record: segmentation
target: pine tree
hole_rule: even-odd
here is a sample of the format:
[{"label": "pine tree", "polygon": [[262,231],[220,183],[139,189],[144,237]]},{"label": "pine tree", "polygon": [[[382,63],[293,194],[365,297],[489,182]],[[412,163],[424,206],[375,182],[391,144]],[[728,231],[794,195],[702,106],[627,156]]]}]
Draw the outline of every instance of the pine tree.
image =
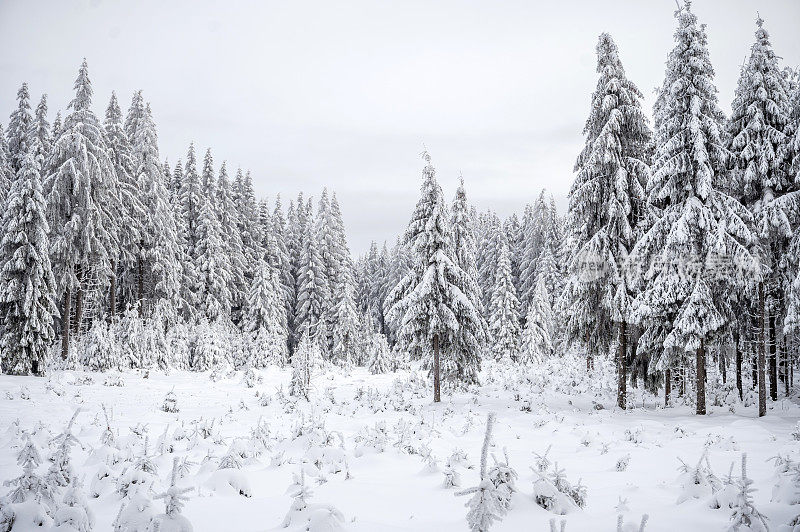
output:
[{"label": "pine tree", "polygon": [[245,274],[248,268],[245,250],[239,229],[239,220],[240,214],[234,202],[227,174],[226,163],[223,161],[220,171],[216,189],[216,198],[217,210],[226,253],[229,259],[231,276],[229,288],[232,298],[231,302],[235,311],[237,322],[245,301],[247,290],[249,286]]},{"label": "pine tree", "polygon": [[[198,229],[200,214],[200,210],[202,203],[201,199],[202,195],[200,181],[196,168],[196,159],[194,146],[192,142],[189,147],[187,154],[186,162],[182,174],[183,178],[180,187],[180,210],[183,217],[186,233],[186,238],[187,252],[190,257],[194,257],[198,238]],[[175,174],[179,174],[177,168]]]},{"label": "pine tree", "polygon": [[10,158],[2,128],[0,124],[0,205],[5,206],[7,197],[10,190],[14,175],[10,162]]},{"label": "pine tree", "polygon": [[138,194],[145,213],[141,229],[137,260],[138,271],[140,315],[150,316],[160,301],[176,301],[180,290],[180,254],[177,228],[159,156],[157,133],[150,108],[148,103],[145,107],[142,118],[138,121],[133,140],[133,158]]},{"label": "pine tree", "polygon": [[329,289],[325,275],[319,240],[312,222],[304,224],[304,234],[302,240],[302,248],[299,263],[297,286],[297,304],[295,314],[295,321],[296,331],[299,336],[307,335],[321,346],[327,347],[324,320],[324,303],[330,299]]},{"label": "pine tree", "polygon": [[283,300],[286,311],[288,333],[291,337],[294,320],[295,296],[295,280],[293,276],[291,258],[287,245],[287,233],[286,222],[282,208],[280,195],[277,195],[273,212],[271,217],[264,213],[263,220],[269,219],[269,226],[264,225],[263,240],[265,250],[267,249],[267,238],[274,244],[274,248],[270,247],[273,251],[264,251],[267,255],[278,270],[283,292]]},{"label": "pine tree", "polygon": [[[141,228],[144,217],[144,210],[136,187],[135,172],[131,143],[123,127],[121,108],[113,91],[105,115],[104,129],[110,157],[115,169],[118,184],[116,207],[114,218],[118,229],[117,234],[118,245],[112,257],[109,301],[110,313],[114,315],[118,306],[117,297],[118,290],[122,295],[122,308],[136,300],[136,253],[141,236]],[[139,110],[133,106],[137,101],[138,91],[134,97],[134,103],[129,111],[129,116]]]},{"label": "pine tree", "polygon": [[518,359],[519,314],[518,307],[518,302],[513,284],[508,246],[503,235],[495,278],[495,284],[491,300],[489,326],[492,342],[492,352],[496,360],[509,361]]},{"label": "pine tree", "polygon": [[[88,66],[84,59],[75,83],[76,94],[70,105],[71,113],[67,116],[62,133],[55,142],[48,163],[48,174],[45,183],[50,240],[51,259],[58,289],[64,293],[62,319],[62,357],[66,359],[69,352],[69,332],[71,325],[76,331],[81,329],[86,292],[96,283],[101,287],[110,274],[110,261],[116,245],[113,220],[116,185],[116,173],[109,155],[103,130],[91,107],[92,88],[88,76]],[[75,292],[74,324],[71,319],[71,296]]]},{"label": "pine tree", "polygon": [[264,367],[270,363],[282,363],[288,358],[287,343],[288,334],[285,311],[282,300],[279,275],[276,269],[267,262],[259,261],[253,282],[249,290],[243,318],[243,331],[249,336],[254,350],[250,354],[250,364],[254,367]]},{"label": "pine tree", "polygon": [[217,187],[213,164],[213,158],[210,147],[208,148],[205,153],[203,161],[203,167],[201,175],[200,186],[201,195],[203,195],[211,204],[216,212],[218,212],[219,205],[217,204],[216,191]]},{"label": "pine tree", "polygon": [[43,94],[36,108],[30,131],[28,134],[28,142],[30,146],[36,146],[36,151],[35,156],[39,159],[40,164],[44,165],[52,147],[52,137],[50,127],[51,127],[47,120],[48,107],[47,104],[47,95]]},{"label": "pine tree", "polygon": [[477,312],[478,320],[474,322],[470,314],[457,315],[459,328],[454,348],[457,381],[468,384],[477,383],[477,375],[480,370],[480,356],[488,335],[488,326],[483,318],[482,295],[478,281],[475,236],[470,219],[464,181],[462,177],[453,202],[452,211],[453,244],[456,264],[465,274],[459,287]]},{"label": "pine tree", "polygon": [[8,126],[6,133],[7,137],[7,143],[12,171],[16,174],[21,168],[25,157],[30,147],[29,139],[33,120],[30,109],[30,97],[27,83],[23,83],[17,93],[18,106],[11,114]]},{"label": "pine tree", "polygon": [[[592,97],[591,110],[584,129],[586,144],[575,165],[576,177],[570,192],[569,219],[571,251],[568,264],[568,279],[562,300],[566,340],[584,345],[587,352],[587,368],[592,368],[594,356],[608,352],[614,324],[618,326],[620,353],[618,357],[618,403],[623,409],[625,405],[626,314],[632,294],[625,283],[623,269],[635,240],[634,230],[643,209],[644,188],[649,170],[647,161],[650,132],[641,105],[642,95],[636,86],[626,78],[616,45],[609,34],[602,33],[597,46],[599,81]],[[548,286],[551,293],[556,291],[556,286]]]},{"label": "pine tree", "polygon": [[335,302],[331,312],[332,318],[332,344],[331,361],[341,367],[349,368],[353,363],[360,363],[364,358],[364,344],[363,335],[360,330],[360,321],[357,311],[353,293],[354,289],[352,279],[348,273],[340,273],[333,298]]},{"label": "pine tree", "polygon": [[292,377],[290,382],[289,393],[291,396],[308,400],[310,392],[312,366],[319,356],[319,349],[318,342],[312,338],[307,332],[304,332],[292,356]]},{"label": "pine tree", "polygon": [[440,378],[441,352],[448,360],[453,361],[453,349],[459,326],[457,316],[464,316],[477,324],[480,319],[478,312],[459,287],[466,275],[456,263],[449,217],[441,188],[436,180],[434,168],[431,164],[430,155],[425,151],[422,156],[425,163],[421,195],[404,236],[404,245],[409,247],[413,262],[409,272],[404,276],[387,297],[388,319],[397,324],[399,338],[405,350],[418,359],[433,355],[434,402],[440,402]]},{"label": "pine tree", "polygon": [[[24,445],[20,450],[17,456],[17,464],[24,470],[21,476],[5,481],[5,485],[16,486],[8,495],[9,499],[12,503],[29,503],[31,507],[26,509],[25,514],[15,517],[15,529],[22,530],[28,529],[48,523],[54,506],[54,497],[52,488],[36,471],[43,461],[37,447],[28,434]],[[21,518],[32,519],[29,523],[22,522]]]},{"label": "pine tree", "polygon": [[54,340],[53,315],[58,312],[54,302],[56,288],[49,257],[48,227],[40,174],[40,164],[35,155],[36,147],[34,141],[11,188],[2,218],[0,250],[0,321],[3,325],[0,350],[3,355],[2,365],[5,372],[24,375],[31,373],[41,376],[44,372],[47,350]]},{"label": "pine tree", "polygon": [[[742,69],[732,107],[732,115],[728,123],[728,147],[733,157],[733,193],[753,213],[755,233],[760,245],[760,256],[768,271],[764,281],[769,342],[772,347],[777,343],[776,321],[783,321],[786,295],[792,281],[787,268],[788,262],[787,252],[793,233],[791,224],[798,205],[790,193],[794,187],[794,178],[787,170],[786,160],[790,154],[786,135],[790,114],[788,84],[778,65],[778,59],[772,48],[767,31],[763,27],[763,20],[759,17],[757,21],[756,41],[752,46],[748,62]],[[773,401],[777,399],[777,365],[775,348],[771,347],[769,356],[771,393]]]},{"label": "pine tree", "polygon": [[666,95],[659,107],[657,147],[648,193],[650,203],[661,209],[661,216],[633,248],[629,260],[635,267],[633,277],[643,289],[632,303],[629,317],[636,323],[643,325],[652,345],[660,345],[653,368],[666,371],[679,358],[694,352],[696,368],[697,414],[705,414],[705,348],[724,323],[719,299],[727,291],[744,284],[743,279],[760,275],[757,262],[748,250],[754,238],[749,229],[750,215],[743,206],[714,186],[724,158],[720,128],[721,113],[718,108],[704,27],[699,25],[687,2],[676,14],[678,28],[675,34],[676,45],[668,60],[665,84]]},{"label": "pine tree", "polygon": [[544,277],[540,276],[537,282],[533,298],[530,304],[524,329],[522,335],[522,345],[520,361],[527,363],[540,363],[553,354],[552,336],[551,332],[554,324],[552,308]]},{"label": "pine tree", "polygon": [[199,305],[207,318],[212,321],[222,318],[226,320],[230,318],[232,296],[230,291],[231,275],[230,261],[226,254],[219,223],[210,200],[201,196],[201,202],[197,231],[197,240],[194,259],[197,271],[197,284],[196,292]]}]

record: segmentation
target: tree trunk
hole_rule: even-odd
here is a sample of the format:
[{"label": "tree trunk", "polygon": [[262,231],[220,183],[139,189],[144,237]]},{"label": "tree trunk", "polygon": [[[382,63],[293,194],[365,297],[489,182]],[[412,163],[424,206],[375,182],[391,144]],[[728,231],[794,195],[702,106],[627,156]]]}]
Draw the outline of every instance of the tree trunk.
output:
[{"label": "tree trunk", "polygon": [[588,373],[593,369],[593,355],[591,354],[590,341],[590,332],[587,328],[586,337],[586,344],[587,352],[586,367]]},{"label": "tree trunk", "polygon": [[670,368],[665,369],[665,395],[664,404],[665,408],[670,406],[671,393],[672,383],[672,377]]},{"label": "tree trunk", "polygon": [[77,290],[76,298],[75,311],[75,317],[73,325],[73,330],[76,335],[80,333],[80,329],[82,317],[83,310],[84,296],[84,291],[80,283]]},{"label": "tree trunk", "polygon": [[764,332],[765,324],[765,315],[764,292],[763,281],[759,283],[759,341],[757,365],[758,392],[759,400],[759,417],[766,415],[766,397],[765,374],[765,336]]},{"label": "tree trunk", "polygon": [[440,402],[440,364],[439,343],[439,339],[438,335],[434,335],[433,339],[434,361],[433,365],[434,379],[434,402],[436,403]]},{"label": "tree trunk", "polygon": [[627,344],[626,339],[626,323],[624,319],[620,324],[620,332],[617,362],[618,381],[617,400],[618,406],[622,409],[626,409],[626,397],[627,393],[626,388],[626,370],[627,366],[626,359]]},{"label": "tree trunk", "polygon": [[784,392],[786,397],[788,397],[790,393],[789,380],[789,365],[788,354],[789,356],[787,338],[786,334],[784,334],[782,343],[783,347],[782,352],[783,377],[784,385]]},{"label": "tree trunk", "polygon": [[109,299],[109,313],[110,319],[114,319],[116,308],[116,283],[117,279],[116,274],[116,262],[112,260],[111,265],[111,274],[110,278]]},{"label": "tree trunk", "polygon": [[702,339],[696,353],[696,415],[706,415],[706,410],[705,383],[706,357],[703,340]]},{"label": "tree trunk", "polygon": [[65,291],[64,297],[61,328],[62,339],[61,352],[62,360],[68,359],[70,338],[70,325],[71,303],[71,291],[68,287]]},{"label": "tree trunk", "polygon": [[742,372],[742,354],[739,343],[739,339],[737,336],[736,341],[736,352],[735,356],[736,374],[736,385],[740,399],[743,400]]},{"label": "tree trunk", "polygon": [[776,337],[775,318],[774,312],[770,311],[769,316],[769,348],[770,352],[769,361],[770,383],[770,397],[773,401],[777,401],[777,354],[776,345],[777,341]]},{"label": "tree trunk", "polygon": [[722,376],[722,381],[724,385],[727,381],[727,365],[725,357],[721,353],[718,358],[719,365],[718,366]]},{"label": "tree trunk", "polygon": [[138,312],[140,319],[144,314],[144,276],[143,261],[140,257],[137,261],[137,290]]}]

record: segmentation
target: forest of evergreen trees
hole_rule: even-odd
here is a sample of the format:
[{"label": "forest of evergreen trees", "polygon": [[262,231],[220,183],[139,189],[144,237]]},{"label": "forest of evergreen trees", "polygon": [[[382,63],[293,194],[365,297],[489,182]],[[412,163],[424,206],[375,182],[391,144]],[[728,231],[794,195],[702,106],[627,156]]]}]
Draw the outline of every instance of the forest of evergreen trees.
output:
[{"label": "forest of evergreen trees", "polygon": [[101,119],[95,112],[87,62],[80,66],[69,108],[49,121],[46,94],[33,106],[27,83],[18,90],[16,107],[0,137],[0,201],[4,206],[0,228],[0,356],[4,373],[43,375],[49,367],[189,369],[199,371],[292,364],[292,394],[305,395],[313,365],[367,366],[377,374],[420,361],[432,374],[437,402],[441,388],[478,384],[482,359],[529,365],[574,348],[585,354],[589,373],[597,356],[616,359],[619,407],[626,408],[626,386],[643,386],[670,401],[677,395],[695,401],[697,414],[705,414],[706,386],[727,386],[758,402],[764,416],[767,399],[789,394],[797,361],[800,297],[800,71],[782,65],[760,17],[728,117],[720,110],[705,29],[686,2],[677,12],[675,38],[650,121],[639,88],[627,78],[612,36],[602,34],[597,45],[597,81],[584,131],[585,146],[577,158],[567,214],[560,216],[551,195],[543,192],[520,213],[502,219],[492,211],[479,212],[469,201],[463,178],[451,201],[437,182],[430,154],[424,151],[421,193],[406,232],[394,241],[373,244],[365,257],[351,257],[337,194],[322,190],[317,198],[301,193],[284,207],[277,190],[272,202],[256,199],[250,172],[216,163],[210,148],[200,157],[193,144],[173,165],[161,157],[153,114],[141,90],[136,92],[125,115],[113,93]]}]

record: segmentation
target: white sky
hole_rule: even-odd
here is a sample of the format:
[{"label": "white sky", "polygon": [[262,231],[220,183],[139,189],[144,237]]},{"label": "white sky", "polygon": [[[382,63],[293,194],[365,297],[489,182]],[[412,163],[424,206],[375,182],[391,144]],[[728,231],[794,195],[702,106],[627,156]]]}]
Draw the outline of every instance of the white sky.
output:
[{"label": "white sky", "polygon": [[[80,59],[87,57],[95,94],[95,111],[102,116],[113,88],[126,111],[133,89],[142,88],[155,113],[162,155],[174,163],[193,139],[200,155],[211,145],[216,162],[251,169],[259,197],[282,193],[285,205],[300,189],[317,197],[323,185],[338,192],[352,249],[362,254],[372,239],[392,241],[405,226],[418,196],[422,163],[418,155],[426,143],[448,199],[454,194],[459,171],[464,173],[469,198],[481,208],[493,208],[503,216],[519,210],[543,188],[551,190],[563,210],[575,159],[582,145],[582,128],[596,80],[594,49],[599,32],[609,31],[616,41],[628,76],[645,92],[647,109],[652,108],[652,89],[660,84],[674,29],[675,0],[497,1],[281,1],[277,2],[0,0],[0,121],[6,125],[21,81],[29,82],[34,107],[42,92],[49,93],[50,119],[69,102]],[[716,70],[722,108],[728,111],[739,70],[753,40],[756,10],[760,11],[777,53],[792,65],[800,65],[800,0],[695,0],[693,9],[708,27],[711,58]]]}]

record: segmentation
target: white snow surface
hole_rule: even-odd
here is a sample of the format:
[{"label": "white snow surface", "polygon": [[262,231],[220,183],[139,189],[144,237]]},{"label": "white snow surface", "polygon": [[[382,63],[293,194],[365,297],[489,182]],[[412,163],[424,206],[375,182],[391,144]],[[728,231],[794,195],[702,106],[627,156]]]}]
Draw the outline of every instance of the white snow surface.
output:
[{"label": "white snow surface", "polygon": [[[0,376],[0,481],[22,474],[15,457],[26,440],[23,431],[32,431],[44,461],[37,471],[43,475],[50,464],[48,442],[63,430],[77,407],[82,409],[72,430],[79,442],[72,450],[72,463],[95,517],[95,530],[111,530],[122,501],[111,481],[96,499],[88,492],[104,456],[117,454],[121,461],[108,463],[113,481],[123,472],[124,456],[141,457],[146,434],[151,458],[157,469],[152,505],[155,514],[164,512],[163,500],[154,497],[168,488],[174,456],[192,461],[179,485],[193,487],[182,513],[197,531],[279,531],[292,504],[293,475],[304,469],[313,507],[333,507],[343,515],[342,529],[369,532],[409,530],[466,531],[467,496],[454,496],[458,490],[479,484],[479,461],[487,414],[493,410],[497,416],[490,453],[502,462],[505,449],[511,466],[519,476],[507,515],[491,527],[493,531],[548,530],[550,519],[567,520],[567,532],[616,530],[620,498],[625,500],[624,522],[638,524],[643,513],[649,514],[646,531],[726,530],[733,510],[709,508],[710,492],[694,486],[701,498],[686,498],[679,457],[693,467],[706,449],[713,474],[722,479],[734,461],[733,476],[739,474],[741,453],[747,452],[749,477],[755,481],[754,506],[769,518],[770,529],[779,530],[800,512],[800,505],[791,505],[784,477],[781,489],[773,490],[779,478],[769,458],[779,454],[800,460],[800,442],[793,436],[800,412],[794,399],[769,403],[768,415],[758,420],[755,407],[710,406],[708,416],[695,416],[691,405],[662,409],[663,398],[632,390],[629,411],[616,410],[613,372],[608,363],[600,363],[590,379],[581,360],[565,357],[532,369],[488,364],[481,373],[481,386],[445,395],[441,404],[432,404],[429,379],[421,370],[375,375],[360,367],[346,373],[331,367],[313,374],[311,399],[295,401],[278,389],[287,390],[292,370],[273,367],[257,371],[264,379],[253,388],[246,387],[241,371],[213,381],[209,372],[120,373],[124,386],[104,386],[109,374],[74,371],[53,371],[48,378]],[[550,447],[547,458],[565,471],[568,482],[586,485],[586,505],[560,517],[538,506],[533,498],[536,458]],[[117,450],[99,449],[105,424],[101,404],[109,408]],[[445,468],[454,451],[467,455],[449,461],[459,474],[461,486],[444,488]],[[240,469],[218,469],[220,460],[234,450],[244,454]],[[177,399],[178,413],[163,412],[164,396],[173,389]],[[251,439],[251,429],[268,426],[263,449]],[[213,424],[205,439],[198,426]],[[617,471],[628,456],[627,469]],[[322,523],[329,530],[339,525]]]}]

